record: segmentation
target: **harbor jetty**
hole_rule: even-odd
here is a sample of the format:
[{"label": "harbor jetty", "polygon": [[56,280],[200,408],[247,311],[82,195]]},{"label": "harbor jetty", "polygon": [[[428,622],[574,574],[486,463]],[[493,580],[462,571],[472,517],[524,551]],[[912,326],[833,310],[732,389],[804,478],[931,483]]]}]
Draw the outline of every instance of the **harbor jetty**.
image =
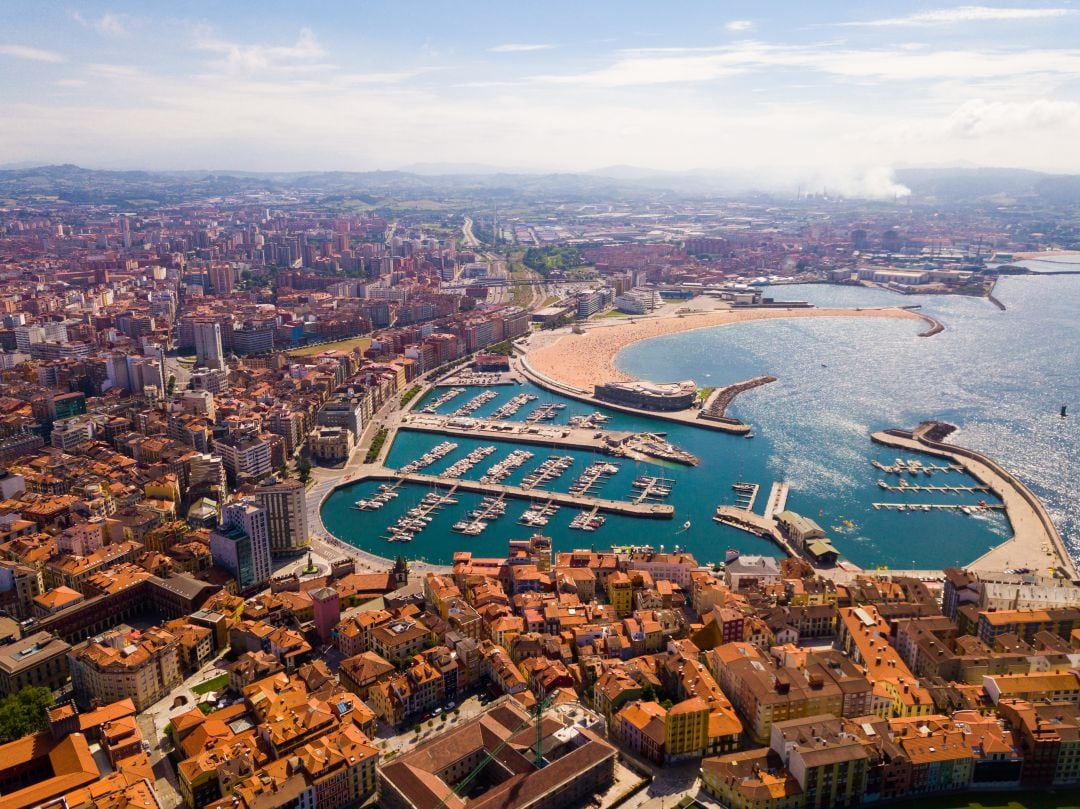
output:
[{"label": "harbor jetty", "polygon": [[367,467],[361,469],[349,482],[350,484],[370,480],[394,481],[421,485],[429,489],[438,488],[449,490],[455,486],[457,492],[468,492],[499,497],[524,500],[543,505],[567,506],[580,510],[596,510],[602,513],[653,519],[671,519],[674,515],[674,507],[668,504],[651,502],[633,502],[595,497],[587,494],[574,494],[543,490],[527,489],[518,486],[490,483],[417,473],[403,475],[389,468]]},{"label": "harbor jetty", "polygon": [[643,409],[599,399],[592,392],[562,383],[555,379],[534,369],[525,356],[519,359],[521,373],[527,379],[540,387],[567,397],[599,407],[658,420],[691,425],[718,431],[747,436],[753,431],[751,426],[739,420],[725,417],[721,419],[700,419],[701,408],[694,407],[675,411],[659,411]]},{"label": "harbor jetty", "polygon": [[739,420],[731,418],[726,415],[726,410],[739,394],[757,387],[777,381],[775,376],[764,375],[723,387],[717,388],[707,396],[697,416],[700,419],[725,422],[735,424],[743,424]]},{"label": "harbor jetty", "polygon": [[764,519],[768,520],[772,520],[775,514],[779,514],[785,510],[790,488],[789,483],[778,481],[773,483],[769,495],[764,512]]},{"label": "harbor jetty", "polygon": [[721,505],[716,508],[713,518],[715,522],[733,527],[746,532],[772,541],[786,555],[794,558],[800,556],[799,552],[782,534],[775,519],[771,517],[765,517],[737,506]]},{"label": "harbor jetty", "polygon": [[584,427],[557,425],[547,423],[510,421],[419,413],[404,417],[398,429],[468,438],[490,438],[502,441],[545,446],[549,448],[577,449],[639,460],[655,459],[696,466],[700,461],[695,455],[669,443],[660,434],[605,430],[594,426]]},{"label": "harbor jetty", "polygon": [[1009,568],[1023,567],[1043,571],[1050,569],[1071,579],[1077,579],[1077,569],[1058,531],[1044,505],[1028,487],[994,460],[976,451],[943,442],[945,438],[955,430],[953,426],[938,421],[923,422],[914,430],[889,429],[873,433],[872,440],[879,444],[947,459],[960,466],[1001,500],[1014,535],[969,564],[969,569],[999,572]]},{"label": "harbor jetty", "polygon": [[945,325],[935,318],[931,316],[916,310],[920,309],[921,305],[902,306],[901,308],[912,313],[929,324],[928,328],[918,334],[919,337],[930,337],[942,332],[945,330]]}]

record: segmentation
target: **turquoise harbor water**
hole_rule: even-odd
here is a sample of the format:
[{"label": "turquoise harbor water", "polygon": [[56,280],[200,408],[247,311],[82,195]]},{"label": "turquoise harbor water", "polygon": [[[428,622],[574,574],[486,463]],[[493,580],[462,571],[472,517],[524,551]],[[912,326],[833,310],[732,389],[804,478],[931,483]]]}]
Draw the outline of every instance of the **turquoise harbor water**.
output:
[{"label": "turquoise harbor water", "polygon": [[[792,486],[788,507],[817,519],[845,557],[864,567],[937,567],[970,561],[1010,534],[1005,518],[995,511],[968,516],[958,511],[900,512],[873,509],[871,502],[976,503],[983,494],[906,494],[880,490],[873,458],[889,463],[901,453],[871,444],[870,431],[889,426],[911,426],[926,418],[943,418],[961,427],[952,440],[994,456],[1042,495],[1074,553],[1080,517],[1075,495],[1080,482],[1080,381],[1079,276],[1003,278],[995,293],[1009,309],[1003,313],[984,300],[949,296],[900,296],[885,291],[820,285],[775,287],[777,298],[808,300],[822,307],[916,304],[945,323],[947,331],[932,338],[918,338],[924,324],[905,320],[832,318],[761,321],[668,336],[630,346],[616,360],[624,371],[660,382],[690,378],[702,385],[722,385],[767,372],[780,380],[739,396],[731,412],[754,426],[754,440],[612,412],[607,428],[661,431],[702,458],[699,468],[618,462],[621,468],[600,490],[604,497],[628,497],[637,474],[660,472],[676,480],[669,502],[677,508],[674,521],[654,521],[610,516],[600,531],[585,533],[567,527],[576,510],[563,507],[544,530],[560,549],[638,542],[690,549],[701,562],[720,560],[729,545],[747,552],[777,553],[771,544],[711,521],[716,504],[735,504],[731,484],[739,480],[761,484],[755,511],[761,512],[772,481],[785,480]],[[369,551],[446,563],[457,548],[488,556],[504,553],[508,539],[526,537],[532,530],[515,522],[527,504],[518,500],[478,538],[453,534],[449,527],[479,502],[479,496],[462,495],[408,545],[385,542],[386,527],[426,493],[413,486],[378,512],[359,512],[351,504],[374,491],[374,482],[339,489],[326,501],[322,517],[330,532]],[[438,472],[483,443],[499,447],[466,476],[472,478],[517,447],[536,453],[508,482],[515,483],[549,454],[572,454],[576,464],[548,488],[563,491],[594,455],[484,440],[457,440],[461,447],[429,469]],[[494,388],[499,397],[475,412],[482,417],[523,389],[541,397],[518,411],[519,420],[542,402],[565,402],[556,424],[593,408],[530,386]],[[398,467],[447,438],[403,431],[391,450],[388,466]],[[971,485],[972,479],[951,473],[911,481]],[[448,413],[483,389],[472,388],[440,409]],[[1057,413],[1064,402],[1076,413],[1063,421]]]}]

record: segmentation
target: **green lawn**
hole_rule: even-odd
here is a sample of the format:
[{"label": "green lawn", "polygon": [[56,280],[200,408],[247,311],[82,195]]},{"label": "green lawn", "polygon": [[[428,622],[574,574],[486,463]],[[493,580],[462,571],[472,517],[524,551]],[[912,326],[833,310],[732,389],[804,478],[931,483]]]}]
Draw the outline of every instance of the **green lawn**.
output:
[{"label": "green lawn", "polygon": [[229,674],[222,674],[211,679],[192,687],[193,692],[201,696],[213,692],[219,691],[227,687],[229,680]]},{"label": "green lawn", "polygon": [[594,319],[623,318],[631,316],[616,309],[613,309],[606,312],[592,316]]}]

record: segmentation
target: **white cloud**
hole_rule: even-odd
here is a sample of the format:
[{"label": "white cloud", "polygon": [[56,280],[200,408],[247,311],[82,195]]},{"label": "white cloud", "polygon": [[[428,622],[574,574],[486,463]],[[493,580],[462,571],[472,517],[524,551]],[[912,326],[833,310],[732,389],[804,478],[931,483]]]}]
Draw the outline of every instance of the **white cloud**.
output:
[{"label": "white cloud", "polygon": [[495,53],[509,53],[528,52],[548,50],[555,48],[555,45],[546,43],[505,43],[490,48],[489,51]]},{"label": "white cloud", "polygon": [[750,30],[755,26],[752,20],[733,20],[726,23],[725,26],[726,30],[733,32],[744,32]]},{"label": "white cloud", "polygon": [[1032,129],[1075,129],[1080,127],[1080,103],[1039,99],[1027,103],[992,101],[973,99],[959,106],[948,118],[946,124],[949,133],[965,138],[973,138]]},{"label": "white cloud", "polygon": [[110,12],[105,12],[101,17],[94,19],[87,19],[78,10],[70,11],[71,18],[88,28],[92,28],[102,34],[112,36],[122,36],[129,33],[129,19],[127,15]]},{"label": "white cloud", "polygon": [[1080,77],[1080,49],[992,50],[931,50],[903,45],[892,48],[845,48],[833,43],[798,46],[746,41],[712,48],[662,48],[622,51],[613,63],[603,68],[576,74],[550,74],[533,77],[536,82],[609,88],[712,81],[744,73],[781,69],[814,71],[851,81],[870,83],[878,81],[979,80],[1014,80],[1018,76],[1037,75],[1046,80],[1054,77],[1069,79]]},{"label": "white cloud", "polygon": [[859,27],[929,26],[979,22],[1036,20],[1076,15],[1076,10],[1067,8],[1006,8],[969,5],[943,9],[939,9],[917,12],[906,16],[863,21],[840,22],[840,26]]},{"label": "white cloud", "polygon": [[535,80],[542,83],[600,87],[611,88],[711,81],[743,72],[746,68],[733,63],[719,55],[664,56],[633,56],[621,59],[607,67],[586,73],[565,75],[552,74],[537,76]]},{"label": "white cloud", "polygon": [[[124,64],[85,64],[58,81],[37,65],[29,81],[0,84],[0,149],[7,159],[129,167],[275,170],[388,168],[412,163],[434,153],[443,161],[574,171],[621,163],[675,170],[742,168],[758,187],[816,190],[889,198],[904,193],[885,167],[901,162],[920,164],[966,160],[976,163],[1080,172],[1080,154],[1074,146],[1080,133],[1080,47],[1037,50],[1008,37],[995,49],[941,45],[861,47],[839,41],[799,45],[744,40],[710,47],[633,49],[551,61],[543,70],[565,74],[522,79],[519,71],[491,77],[460,64],[435,64],[418,49],[370,67],[345,53],[328,55],[311,31],[267,41],[241,42],[203,27],[190,36],[194,47],[166,62],[140,61],[136,48],[124,49]],[[326,126],[327,109],[334,109],[334,126]],[[75,90],[83,80],[94,92]]]},{"label": "white cloud", "polygon": [[314,32],[305,27],[300,29],[296,42],[291,45],[242,44],[218,38],[207,28],[201,27],[196,31],[194,44],[197,49],[224,56],[223,60],[215,62],[216,66],[235,73],[275,70],[296,72],[329,69],[330,65],[315,62],[326,54]]},{"label": "white cloud", "polygon": [[0,44],[0,55],[32,61],[47,62],[56,63],[65,61],[64,56],[56,52],[27,46],[12,44]]},{"label": "white cloud", "polygon": [[397,84],[427,73],[433,72],[435,68],[419,68],[411,70],[392,71],[373,73],[353,73],[340,75],[333,81],[337,84],[355,86],[366,85],[376,85]]}]

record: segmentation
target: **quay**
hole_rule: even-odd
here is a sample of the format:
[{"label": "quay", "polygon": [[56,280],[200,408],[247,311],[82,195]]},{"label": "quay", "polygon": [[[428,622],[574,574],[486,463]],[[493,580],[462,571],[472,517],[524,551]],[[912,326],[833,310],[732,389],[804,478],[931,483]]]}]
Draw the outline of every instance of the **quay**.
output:
[{"label": "quay", "polygon": [[1036,570],[1052,569],[1074,580],[1078,578],[1076,565],[1043,503],[1026,485],[992,459],[973,450],[946,443],[940,439],[954,428],[940,422],[925,422],[913,431],[890,429],[873,433],[872,440],[879,444],[939,457],[964,467],[965,471],[985,486],[1002,501],[1005,513],[1013,531],[1013,536],[966,566],[971,570],[996,572],[1015,567],[1026,567]]},{"label": "quay", "polygon": [[550,491],[540,491],[502,484],[486,484],[475,481],[416,473],[402,475],[391,469],[370,467],[364,469],[352,478],[349,483],[361,482],[365,480],[382,480],[416,484],[430,488],[437,487],[448,489],[456,486],[458,491],[525,500],[542,505],[548,504],[586,509],[595,508],[604,513],[643,518],[662,519],[673,519],[674,507],[668,504],[646,503],[637,503]]},{"label": "quay", "polygon": [[481,387],[520,385],[524,383],[520,375],[513,371],[476,371],[466,367],[462,369],[455,369],[434,383],[433,387],[453,387],[458,386]]},{"label": "quay", "polygon": [[588,391],[558,382],[532,368],[525,357],[518,357],[521,374],[527,379],[540,387],[563,396],[587,403],[598,408],[602,408],[674,423],[693,425],[703,428],[745,436],[751,433],[753,427],[743,422],[725,417],[721,420],[714,418],[700,418],[701,410],[697,408],[671,412],[647,410],[601,400]]},{"label": "quay", "polygon": [[770,540],[780,548],[787,556],[795,558],[800,557],[799,553],[781,533],[775,520],[770,517],[764,517],[735,506],[719,505],[716,509],[713,520],[721,524],[727,525],[757,536]]},{"label": "quay", "polygon": [[469,417],[448,417],[423,414],[411,414],[403,419],[398,429],[469,438],[490,438],[504,441],[607,453],[619,446],[633,435],[629,432],[611,431],[592,428],[581,428],[565,426],[527,424],[521,422],[492,420]]},{"label": "quay", "polygon": [[768,521],[773,520],[775,514],[781,513],[785,510],[790,488],[788,483],[778,481],[773,483],[769,495],[764,513],[764,519]]}]

